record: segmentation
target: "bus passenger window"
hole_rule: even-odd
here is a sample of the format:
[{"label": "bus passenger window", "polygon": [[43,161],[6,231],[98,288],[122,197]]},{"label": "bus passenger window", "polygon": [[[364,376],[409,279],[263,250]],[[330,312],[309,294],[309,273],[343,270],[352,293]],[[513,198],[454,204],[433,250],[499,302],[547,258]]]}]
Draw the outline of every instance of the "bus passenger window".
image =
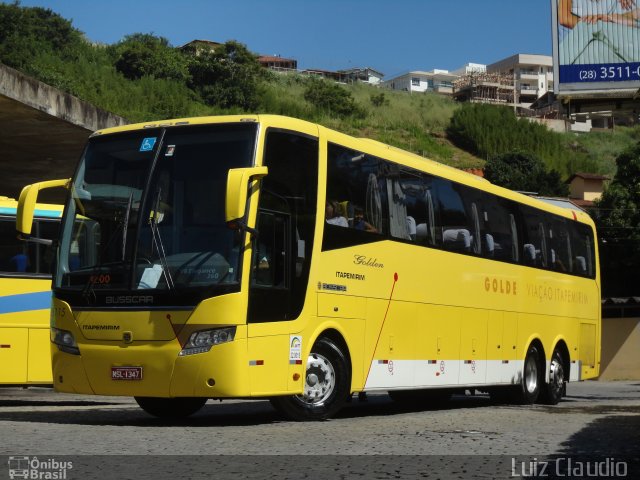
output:
[{"label": "bus passenger window", "polygon": [[[54,255],[52,246],[36,243],[27,243],[17,239],[15,233],[15,217],[0,218],[0,271],[11,273],[32,274],[50,274],[52,271]],[[53,239],[58,237],[59,224],[58,220],[50,220],[36,219],[33,223],[33,233],[36,238]]]},{"label": "bus passenger window", "polygon": [[[383,160],[336,144],[329,144],[325,216],[325,228],[323,240],[323,249],[342,248],[380,240],[379,236],[387,232],[392,224],[396,227],[402,217],[398,215],[392,223],[389,217],[390,206],[386,194],[387,190],[393,183],[387,177],[388,166]],[[403,194],[396,184],[396,192],[399,198]],[[349,228],[339,230],[336,226]]]},{"label": "bus passenger window", "polygon": [[591,230],[588,226],[574,222],[570,222],[569,232],[571,237],[571,244],[574,257],[574,266],[573,273],[582,276],[592,277],[594,273],[593,270],[593,260],[594,256],[593,245],[593,234]]},{"label": "bus passenger window", "polygon": [[524,220],[523,245],[522,251],[523,255],[522,260],[525,265],[544,268],[547,268],[548,264],[547,236],[545,224],[547,219],[542,213],[528,206],[521,206],[520,209]]},{"label": "bus passenger window", "polygon": [[469,253],[471,246],[471,233],[468,227],[469,224],[463,201],[459,192],[460,186],[454,185],[451,181],[439,178],[434,180],[436,208],[440,215],[440,226],[442,247],[447,250]]},{"label": "bus passenger window", "polygon": [[561,272],[569,273],[573,271],[573,259],[571,251],[571,244],[567,229],[567,223],[565,219],[559,218],[548,219],[549,228],[548,229],[548,241],[550,257],[550,262],[549,266],[554,270]]},{"label": "bus passenger window", "polygon": [[[483,255],[493,259],[510,262],[517,262],[519,258],[519,250],[518,229],[514,213],[515,209],[515,205],[509,201],[490,194],[484,194],[481,203],[481,211],[480,215],[481,229],[483,233]],[[536,258],[534,254],[531,258]]]}]

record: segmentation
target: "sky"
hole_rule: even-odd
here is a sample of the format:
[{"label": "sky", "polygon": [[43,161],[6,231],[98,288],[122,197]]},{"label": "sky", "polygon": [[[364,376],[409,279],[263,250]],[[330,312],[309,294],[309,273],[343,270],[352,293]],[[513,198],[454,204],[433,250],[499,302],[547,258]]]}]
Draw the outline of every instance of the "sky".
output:
[{"label": "sky", "polygon": [[194,39],[200,39],[222,42],[236,39],[255,53],[297,59],[299,70],[309,68],[335,70],[359,67],[370,67],[384,74],[387,79],[399,74],[417,70],[428,71],[435,69],[454,70],[470,62],[489,64],[518,53],[551,55],[551,4],[550,0],[353,0],[111,0],[104,1],[69,0],[21,0],[21,6],[39,6],[49,8],[69,20],[93,42],[112,44],[133,33],[150,33],[167,38],[173,46],[180,46]]}]

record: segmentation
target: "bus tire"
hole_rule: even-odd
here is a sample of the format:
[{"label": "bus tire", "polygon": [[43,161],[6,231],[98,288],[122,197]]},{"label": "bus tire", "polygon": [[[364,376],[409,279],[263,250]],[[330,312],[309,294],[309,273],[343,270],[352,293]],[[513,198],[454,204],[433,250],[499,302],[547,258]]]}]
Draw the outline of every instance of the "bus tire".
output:
[{"label": "bus tire", "polygon": [[275,409],[289,419],[297,421],[322,420],[330,418],[341,408],[348,398],[350,391],[351,378],[349,364],[345,354],[335,342],[328,338],[322,336],[314,345],[307,361],[303,395],[272,397],[271,402]]},{"label": "bus tire", "polygon": [[540,399],[542,403],[549,405],[556,405],[561,399],[565,391],[566,385],[566,381],[564,364],[562,356],[559,351],[555,349],[552,356],[550,365],[549,380],[545,385],[541,392]]},{"label": "bus tire", "polygon": [[544,382],[543,371],[541,367],[541,356],[538,347],[532,343],[527,351],[525,358],[520,385],[516,386],[516,393],[515,397],[516,403],[525,405],[535,403],[539,396]]},{"label": "bus tire", "polygon": [[192,397],[180,397],[170,398],[148,397],[134,397],[140,407],[149,414],[159,418],[185,418],[197,412],[203,407],[208,398]]}]

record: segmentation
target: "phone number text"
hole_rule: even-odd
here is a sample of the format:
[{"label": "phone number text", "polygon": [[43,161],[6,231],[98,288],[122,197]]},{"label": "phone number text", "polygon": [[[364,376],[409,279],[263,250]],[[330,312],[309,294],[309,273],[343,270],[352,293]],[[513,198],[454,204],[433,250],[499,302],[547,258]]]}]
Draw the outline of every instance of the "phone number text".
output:
[{"label": "phone number text", "polygon": [[640,81],[640,63],[621,63],[617,64],[601,64],[579,65],[560,65],[560,83],[602,82]]}]

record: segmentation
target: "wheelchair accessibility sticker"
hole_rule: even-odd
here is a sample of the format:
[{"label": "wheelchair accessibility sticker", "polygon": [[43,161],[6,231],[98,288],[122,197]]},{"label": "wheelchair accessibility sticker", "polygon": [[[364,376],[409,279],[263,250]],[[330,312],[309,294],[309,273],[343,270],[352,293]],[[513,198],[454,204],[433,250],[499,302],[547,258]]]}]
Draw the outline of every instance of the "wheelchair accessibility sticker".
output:
[{"label": "wheelchair accessibility sticker", "polygon": [[140,148],[140,152],[152,151],[154,146],[156,142],[156,137],[149,137],[143,139]]}]

